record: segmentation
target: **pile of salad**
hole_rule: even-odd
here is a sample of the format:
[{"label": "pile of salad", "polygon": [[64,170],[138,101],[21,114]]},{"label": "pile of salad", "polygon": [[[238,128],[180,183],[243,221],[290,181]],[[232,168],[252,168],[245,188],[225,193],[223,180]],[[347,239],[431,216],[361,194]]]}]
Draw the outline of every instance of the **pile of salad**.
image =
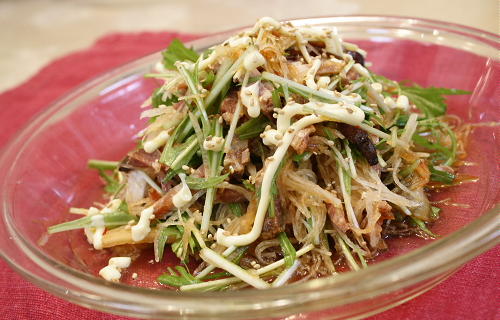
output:
[{"label": "pile of salad", "polygon": [[[95,250],[139,245],[141,250],[154,250],[155,261],[160,263],[166,250],[172,250],[178,258],[178,266],[158,275],[158,283],[184,291],[232,290],[247,287],[262,289],[321,277],[334,276],[343,269],[359,270],[388,247],[385,238],[405,236],[435,237],[427,226],[438,218],[440,210],[429,202],[427,191],[457,183],[456,165],[465,155],[465,140],[471,128],[446,113],[445,95],[468,94],[461,90],[419,86],[409,83],[398,83],[370,71],[366,62],[367,53],[355,44],[344,41],[330,28],[297,26],[262,17],[254,26],[201,53],[195,52],[175,39],[163,53],[163,59],[147,77],[161,80],[162,84],[143,105],[142,118],[149,118],[148,126],[138,134],[140,143],[120,161],[89,160],[89,166],[98,170],[106,185],[106,204],[87,208],[71,208],[71,213],[82,214],[82,218],[49,227],[49,234],[81,228]],[[130,266],[134,257],[116,256],[99,273],[108,281],[119,281],[122,270]]]}]

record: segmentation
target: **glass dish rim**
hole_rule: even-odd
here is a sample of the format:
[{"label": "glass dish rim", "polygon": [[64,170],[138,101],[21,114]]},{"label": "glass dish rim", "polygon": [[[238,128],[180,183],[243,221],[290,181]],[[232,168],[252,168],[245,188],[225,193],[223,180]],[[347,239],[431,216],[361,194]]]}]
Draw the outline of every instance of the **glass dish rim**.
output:
[{"label": "glass dish rim", "polygon": [[[445,237],[414,251],[375,265],[355,273],[342,274],[335,278],[319,279],[300,284],[260,291],[258,295],[267,299],[284,299],[291,295],[310,295],[316,292],[321,292],[323,296],[312,300],[326,300],[347,293],[339,289],[340,284],[351,285],[361,278],[367,279],[397,271],[402,275],[405,270],[407,278],[402,277],[389,283],[378,280],[369,282],[370,285],[358,286],[367,289],[365,296],[414,284],[460,265],[469,259],[485,251],[499,242],[498,231],[498,217],[499,205],[463,228]],[[46,256],[19,235],[8,219],[12,214],[6,201],[7,189],[4,184],[10,179],[5,179],[2,188],[4,225],[14,237],[14,241],[22,250],[24,254],[32,254],[32,261],[41,266],[45,266],[49,272],[60,279],[77,287],[94,293],[105,292],[110,296],[120,296],[124,291],[129,291],[122,301],[128,303],[150,299],[157,301],[176,303],[183,301],[182,306],[193,308],[200,304],[200,299],[210,303],[213,308],[215,303],[226,305],[229,294],[236,300],[251,297],[248,310],[253,310],[257,301],[253,290],[233,292],[210,293],[210,297],[202,293],[180,293],[165,290],[159,291],[106,282],[102,279],[75,270]],[[136,68],[157,56],[157,52],[113,69],[90,80],[73,89],[34,116],[33,122],[19,130],[3,149],[0,163],[5,162],[14,147],[35,125],[44,123],[67,108],[63,106],[74,97],[96,88],[101,83],[106,83],[128,70]],[[315,24],[331,23],[343,19],[365,22],[398,21],[407,23],[406,28],[418,23],[425,23],[433,27],[450,30],[492,43],[498,47],[498,36],[485,31],[456,24],[432,20],[407,17],[363,15],[335,16],[288,20],[305,24],[316,20]],[[15,270],[57,295],[68,290],[64,287],[53,284],[40,277],[34,276],[8,256],[1,250],[0,254]],[[190,42],[195,48],[201,43],[212,43],[218,38],[241,28],[219,33]],[[346,299],[349,303],[361,300],[362,295]],[[264,302],[260,305],[273,307],[273,301]],[[415,268],[414,262],[418,257],[420,268]],[[442,258],[440,263],[436,263],[438,256]],[[433,262],[426,266],[422,261]],[[75,291],[76,303],[79,295]],[[191,303],[182,300],[195,300]],[[226,298],[221,303],[220,298]],[[422,275],[423,270],[428,272]]]}]

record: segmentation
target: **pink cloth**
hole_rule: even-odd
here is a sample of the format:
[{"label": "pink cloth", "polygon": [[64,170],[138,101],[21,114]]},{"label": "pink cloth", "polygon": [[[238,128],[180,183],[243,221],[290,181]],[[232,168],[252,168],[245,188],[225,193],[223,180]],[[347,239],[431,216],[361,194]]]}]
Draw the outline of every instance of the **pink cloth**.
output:
[{"label": "pink cloth", "polygon": [[[175,36],[187,41],[200,36],[180,34],[173,32],[114,34],[100,39],[90,48],[58,59],[44,68],[40,72],[18,87],[0,94],[0,121],[2,125],[0,132],[0,147],[6,143],[25,123],[44,107],[78,85],[106,71],[142,56],[163,49]],[[436,319],[500,319],[499,290],[500,276],[499,268],[500,246],[473,260],[451,277],[430,291],[402,305],[370,318],[374,320],[411,319],[427,320]],[[87,309],[57,298],[26,281],[7,266],[6,262],[0,261],[0,305],[0,317],[6,319],[35,319],[39,320],[78,319],[130,319]]]}]

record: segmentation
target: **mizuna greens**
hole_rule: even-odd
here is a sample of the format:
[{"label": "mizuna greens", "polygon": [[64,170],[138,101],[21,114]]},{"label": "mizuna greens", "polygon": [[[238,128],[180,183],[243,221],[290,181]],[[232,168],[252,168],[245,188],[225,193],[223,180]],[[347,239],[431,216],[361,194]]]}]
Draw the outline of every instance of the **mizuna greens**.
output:
[{"label": "mizuna greens", "polygon": [[456,162],[465,156],[464,144],[466,136],[454,117],[446,115],[445,95],[468,94],[462,90],[421,87],[415,84],[396,82],[371,72],[365,65],[366,52],[354,44],[342,40],[330,28],[298,27],[263,17],[254,26],[201,53],[195,52],[176,40],[163,52],[163,59],[147,77],[156,78],[163,83],[143,105],[142,117],[151,119],[148,126],[138,134],[142,141],[119,162],[89,160],[89,167],[98,170],[105,183],[109,202],[101,207],[73,208],[72,213],[84,215],[81,219],[50,227],[48,233],[83,228],[90,244],[98,250],[124,245],[150,243],[157,262],[161,261],[166,248],[170,247],[179,259],[179,266],[157,277],[159,282],[182,291],[203,291],[235,289],[251,286],[261,289],[324,276],[333,276],[342,268],[361,269],[380,252],[387,249],[385,238],[389,236],[417,235],[435,237],[427,225],[438,218],[440,209],[432,206],[427,197],[428,187],[452,185],[456,179]]}]

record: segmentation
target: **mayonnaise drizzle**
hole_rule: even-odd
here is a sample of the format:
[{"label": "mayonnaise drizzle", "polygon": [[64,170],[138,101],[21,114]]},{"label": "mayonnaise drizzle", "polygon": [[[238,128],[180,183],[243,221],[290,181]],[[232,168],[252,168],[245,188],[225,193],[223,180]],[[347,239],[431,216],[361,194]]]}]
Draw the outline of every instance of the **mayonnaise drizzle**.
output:
[{"label": "mayonnaise drizzle", "polygon": [[311,68],[307,71],[305,78],[305,82],[307,86],[308,87],[314,90],[315,90],[319,87],[318,86],[315,81],[315,77],[317,72],[321,66],[321,59],[317,58],[316,58],[312,60],[312,64]]},{"label": "mayonnaise drizzle", "polygon": [[136,242],[139,241],[143,240],[151,230],[150,226],[150,222],[154,217],[153,213],[154,211],[153,205],[141,211],[140,218],[137,224],[131,227],[131,232],[132,240]]},{"label": "mayonnaise drizzle", "polygon": [[94,249],[98,250],[102,250],[102,241],[103,235],[105,231],[105,226],[104,215],[110,213],[114,212],[118,209],[121,204],[121,199],[115,199],[110,201],[106,207],[101,210],[94,207],[90,207],[87,212],[87,215],[91,217],[91,226],[83,229],[89,243],[93,245]]},{"label": "mayonnaise drizzle", "polygon": [[177,208],[181,208],[187,205],[192,199],[192,194],[185,180],[186,176],[185,174],[181,173],[180,172],[179,177],[181,180],[182,186],[180,190],[173,196],[172,201],[175,207]]},{"label": "mayonnaise drizzle", "polygon": [[94,249],[99,250],[103,249],[102,243],[102,239],[105,229],[104,225],[103,227],[97,227],[94,232],[93,235],[92,241],[94,248]]},{"label": "mayonnaise drizzle", "polygon": [[253,50],[248,53],[245,57],[243,63],[244,68],[248,71],[251,71],[265,64],[266,62],[265,58],[262,55],[258,50]]},{"label": "mayonnaise drizzle", "polygon": [[105,227],[104,218],[103,214],[98,214],[96,215],[91,216],[91,226],[94,227],[98,228],[99,227]]},{"label": "mayonnaise drizzle", "polygon": [[261,29],[270,30],[279,30],[282,26],[279,22],[274,19],[270,17],[263,17],[259,19],[251,30],[251,33],[256,34],[254,33],[258,33]]},{"label": "mayonnaise drizzle", "polygon": [[131,257],[114,257],[109,259],[108,265],[99,271],[99,275],[108,281],[118,282],[121,277],[121,270],[130,266],[131,262]]},{"label": "mayonnaise drizzle", "polygon": [[[286,105],[283,109],[278,111],[277,129],[268,128],[263,134],[264,143],[275,144],[277,147],[273,156],[267,159],[261,187],[261,195],[252,229],[249,233],[241,235],[229,235],[225,230],[221,229],[217,230],[216,238],[218,243],[227,247],[232,245],[239,246],[248,245],[257,239],[260,235],[270,199],[270,190],[273,178],[295,135],[298,131],[310,125],[325,121],[334,121],[343,122],[356,125],[361,123],[364,119],[364,114],[362,110],[354,105],[343,102],[336,104],[331,104],[312,101],[305,104],[300,104],[292,102]],[[306,115],[292,124],[291,119],[297,115]],[[270,134],[269,138],[265,137]]]},{"label": "mayonnaise drizzle", "polygon": [[242,46],[246,47],[250,45],[252,41],[250,37],[248,36],[241,36],[243,37],[235,36],[237,37],[232,37],[226,41],[230,47],[237,47]]},{"label": "mayonnaise drizzle", "polygon": [[169,137],[168,131],[164,130],[165,131],[162,131],[154,138],[145,142],[143,146],[145,151],[148,153],[152,153],[153,152],[166,143]]},{"label": "mayonnaise drizzle", "polygon": [[258,81],[253,84],[249,86],[242,88],[240,92],[240,97],[242,105],[247,108],[247,112],[250,117],[255,118],[259,116],[260,112],[260,102],[259,98],[260,86],[260,81]]},{"label": "mayonnaise drizzle", "polygon": [[220,151],[223,149],[224,143],[225,141],[223,137],[212,136],[208,136],[203,142],[203,147],[205,150],[216,151]]}]

